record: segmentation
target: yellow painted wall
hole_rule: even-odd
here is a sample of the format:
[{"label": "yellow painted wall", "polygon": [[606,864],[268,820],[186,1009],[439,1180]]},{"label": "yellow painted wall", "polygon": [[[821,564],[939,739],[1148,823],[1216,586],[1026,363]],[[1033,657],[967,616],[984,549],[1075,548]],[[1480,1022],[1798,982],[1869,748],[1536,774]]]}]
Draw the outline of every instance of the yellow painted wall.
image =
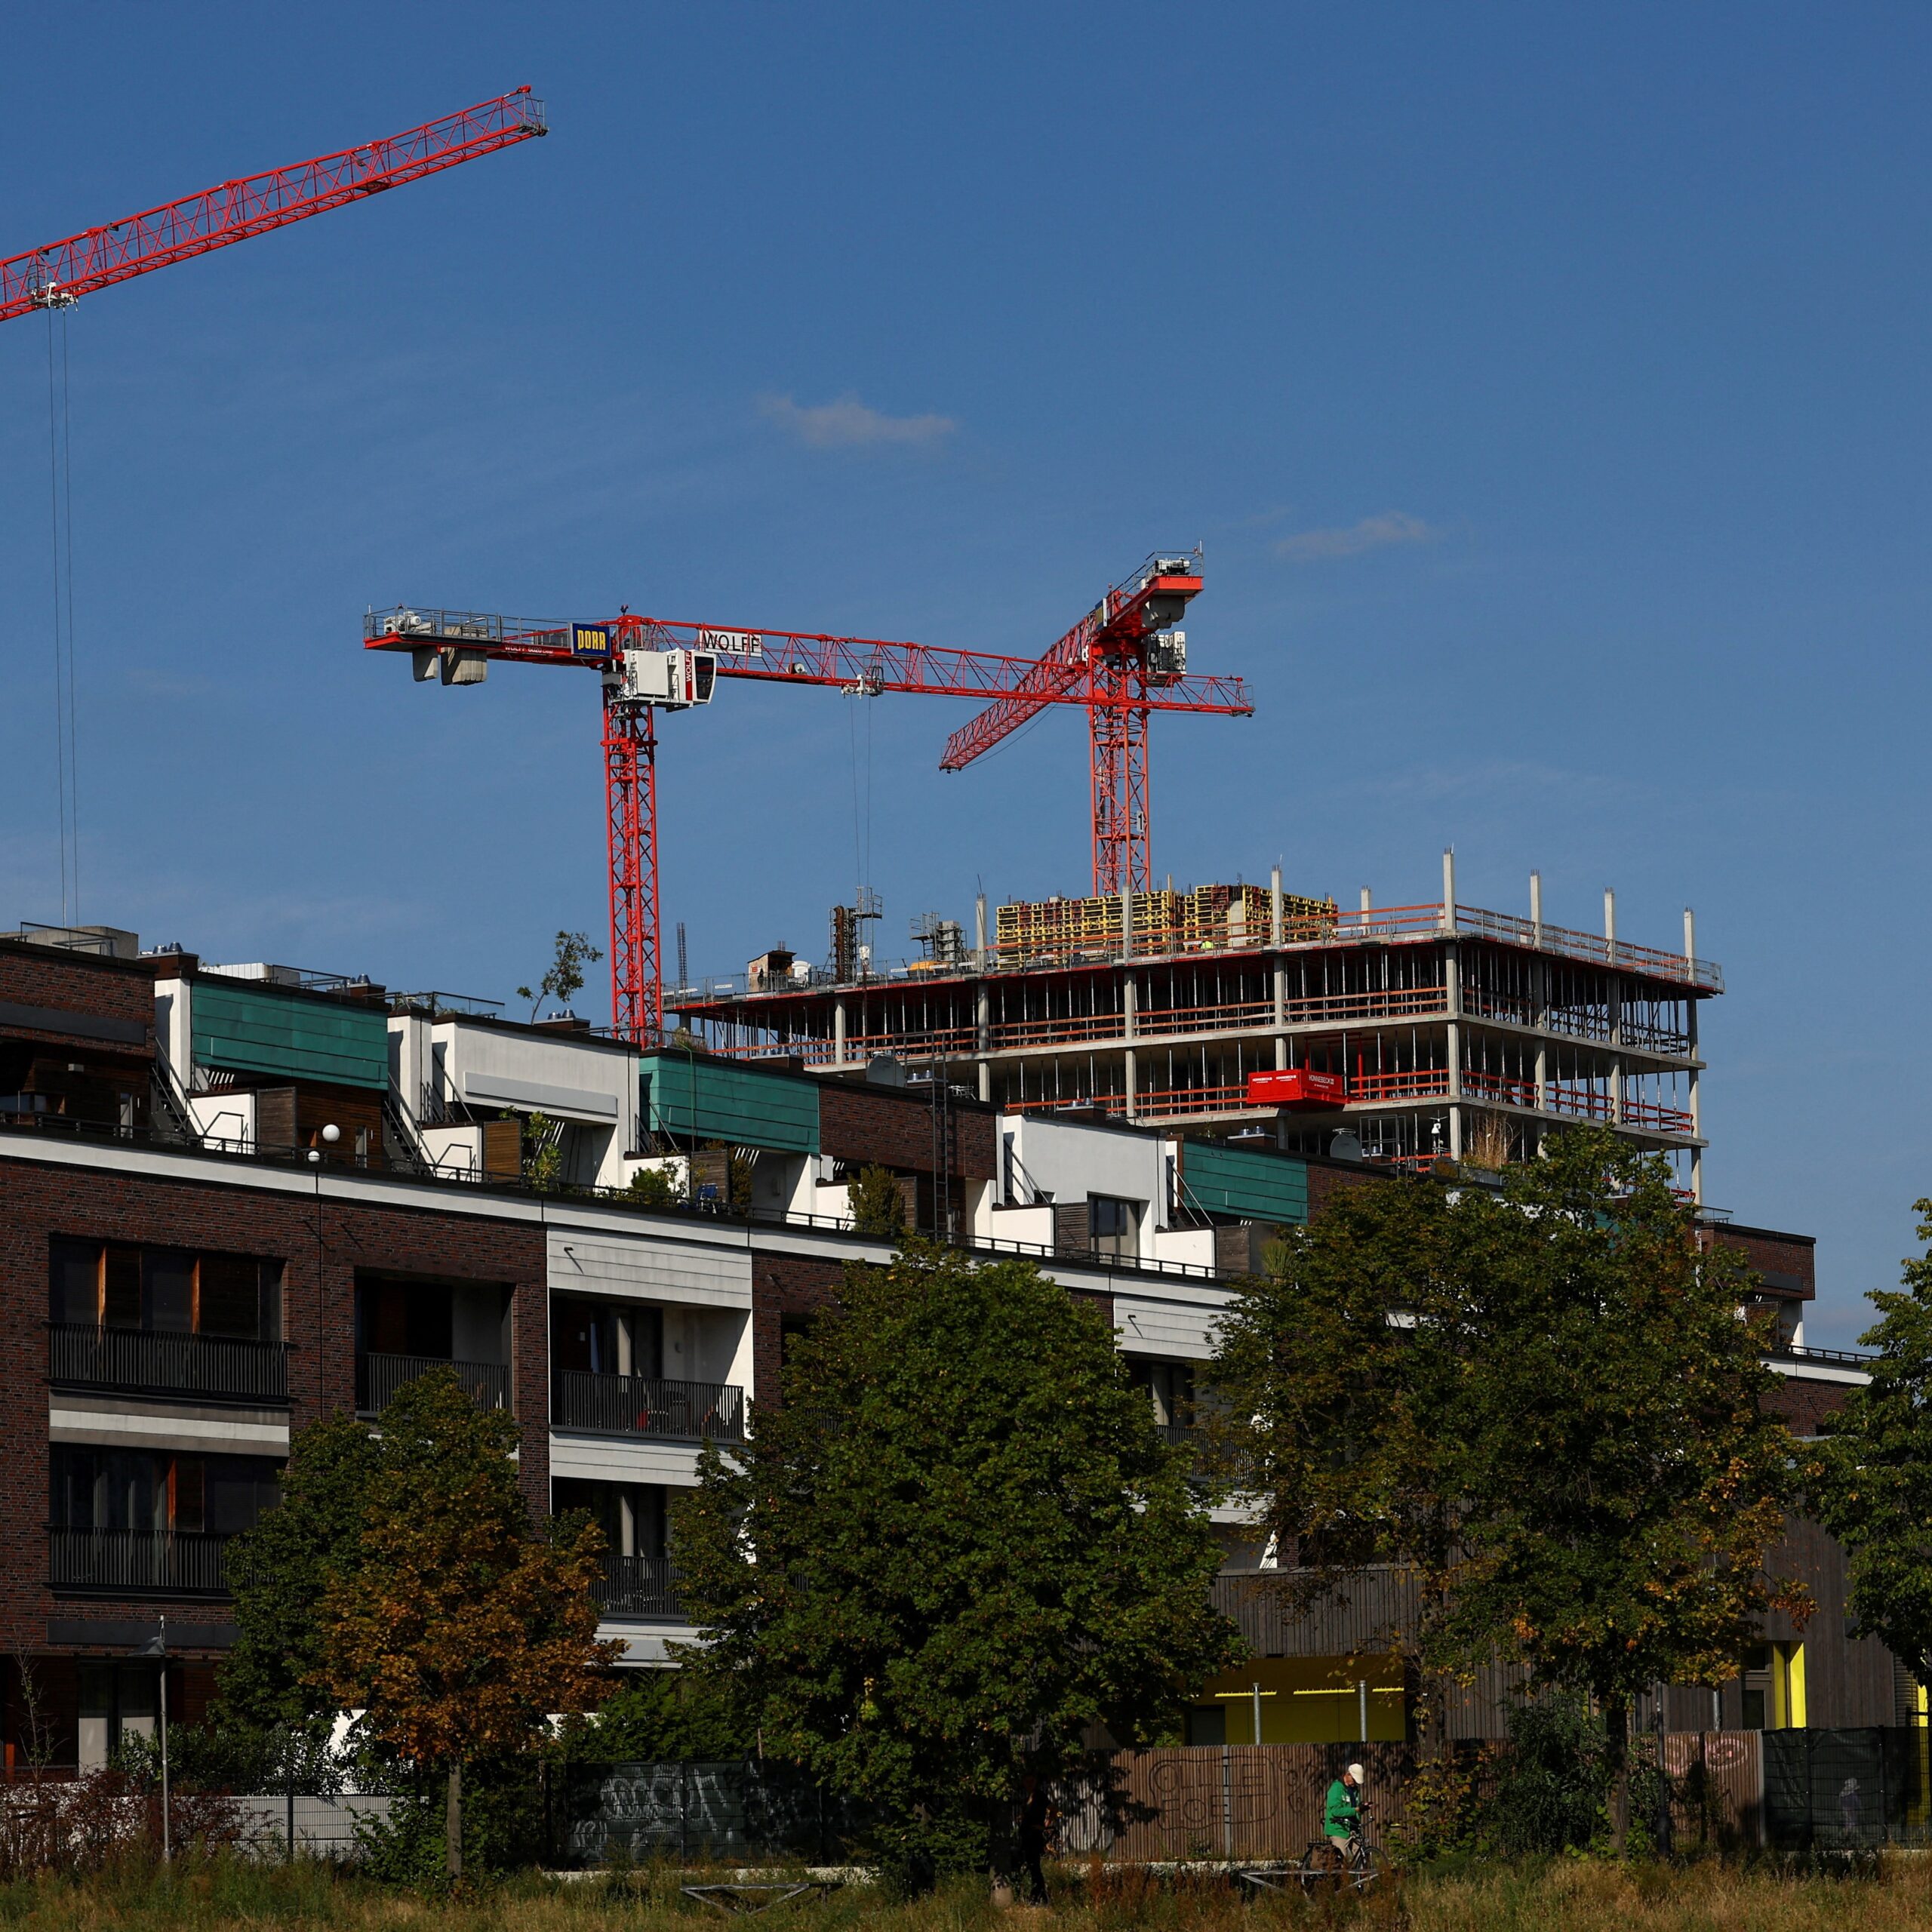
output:
[{"label": "yellow painted wall", "polygon": [[[1400,1663],[1388,1657],[1257,1658],[1208,1683],[1197,1705],[1226,1712],[1227,1742],[1231,1745],[1354,1742],[1361,1737],[1358,1680],[1369,1684],[1369,1741],[1400,1742],[1406,1734],[1406,1709]],[[1261,1690],[1261,1737],[1254,1737],[1253,1687],[1258,1683]]]},{"label": "yellow painted wall", "polygon": [[1804,1645],[1796,1641],[1770,1645],[1770,1728],[1804,1728],[1807,1722]]}]

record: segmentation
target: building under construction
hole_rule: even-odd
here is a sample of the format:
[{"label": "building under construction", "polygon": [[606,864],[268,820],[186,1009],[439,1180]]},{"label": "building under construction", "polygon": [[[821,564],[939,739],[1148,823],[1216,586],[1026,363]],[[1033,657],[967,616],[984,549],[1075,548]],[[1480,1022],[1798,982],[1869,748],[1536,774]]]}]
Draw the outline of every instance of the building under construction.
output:
[{"label": "building under construction", "polygon": [[666,1000],[691,1032],[717,1051],[746,1060],[790,1060],[823,1074],[857,1074],[883,1056],[974,1090],[980,1099],[1014,1112],[1094,1109],[1122,1120],[1407,1167],[1465,1157],[1494,1164],[1527,1155],[1552,1127],[1597,1121],[1671,1158],[1687,1192],[1702,1200],[1697,1004],[1723,990],[1718,968],[1697,957],[1688,912],[1681,951],[1632,944],[1618,937],[1611,894],[1601,934],[1546,924],[1534,875],[1527,916],[1475,908],[1457,900],[1453,855],[1445,854],[1441,900],[1420,906],[1353,907],[1284,893],[1278,869],[1271,883],[1054,900],[977,909],[971,943],[952,921],[921,921],[927,956],[886,969],[851,938],[851,910],[826,968],[768,955],[742,980],[682,989]]}]

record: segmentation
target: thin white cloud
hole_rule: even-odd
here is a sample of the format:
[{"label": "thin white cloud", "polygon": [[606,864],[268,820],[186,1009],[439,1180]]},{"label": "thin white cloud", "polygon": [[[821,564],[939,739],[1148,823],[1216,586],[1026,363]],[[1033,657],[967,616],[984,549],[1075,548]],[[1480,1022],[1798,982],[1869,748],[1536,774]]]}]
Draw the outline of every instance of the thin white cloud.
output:
[{"label": "thin white cloud", "polygon": [[759,403],[761,414],[808,446],[823,449],[864,447],[928,445],[943,440],[958,427],[955,420],[936,414],[896,417],[872,409],[850,392],[829,403],[801,406],[790,395],[765,397]]},{"label": "thin white cloud", "polygon": [[1312,529],[1281,538],[1274,545],[1275,553],[1294,561],[1303,562],[1349,557],[1383,547],[1433,542],[1444,533],[1438,528],[1401,511],[1390,511],[1365,518],[1351,526]]}]

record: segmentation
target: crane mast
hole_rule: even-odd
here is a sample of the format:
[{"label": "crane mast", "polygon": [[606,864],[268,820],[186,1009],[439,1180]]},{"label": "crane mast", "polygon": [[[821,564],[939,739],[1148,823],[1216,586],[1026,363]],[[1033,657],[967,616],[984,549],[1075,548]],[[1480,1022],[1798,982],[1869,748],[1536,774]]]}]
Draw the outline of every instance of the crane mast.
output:
[{"label": "crane mast", "polygon": [[1019,729],[1050,702],[1084,703],[1089,713],[1094,894],[1101,896],[1152,888],[1148,724],[1155,709],[1247,714],[1248,705],[1193,701],[1195,688],[1203,682],[1240,687],[1241,680],[1190,681],[1186,675],[1186,634],[1175,626],[1203,585],[1198,550],[1189,553],[1155,552],[1044,653],[1013,689],[952,735],[941,759],[943,770],[961,770]]},{"label": "crane mast", "polygon": [[[598,672],[603,687],[602,757],[605,783],[614,1033],[641,1044],[657,1039],[663,1024],[654,715],[709,703],[719,678],[758,679],[871,696],[891,692],[1006,700],[1023,688],[1032,711],[1051,703],[1094,704],[1091,679],[1041,682],[1035,660],[900,641],[743,628],[632,615],[592,622],[516,619],[495,613],[401,605],[365,616],[364,648],[411,654],[416,680],[459,686],[483,682],[492,661],[571,666]],[[1252,711],[1239,678],[1187,678],[1178,662],[1142,680],[1134,702],[1145,711],[1163,709],[1246,715]],[[1154,610],[1151,589],[1135,605],[1144,617]]]}]

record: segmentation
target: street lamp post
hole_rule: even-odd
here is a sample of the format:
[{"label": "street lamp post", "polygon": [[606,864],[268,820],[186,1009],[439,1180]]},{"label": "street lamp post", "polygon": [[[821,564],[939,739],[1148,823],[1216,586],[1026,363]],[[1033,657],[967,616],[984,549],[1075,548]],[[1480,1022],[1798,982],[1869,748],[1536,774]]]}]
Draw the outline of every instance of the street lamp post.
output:
[{"label": "street lamp post", "polygon": [[171,1832],[168,1701],[168,1653],[165,1614],[160,1617],[158,1632],[143,1647],[139,1655],[159,1660],[158,1704],[163,1863],[171,1862]]}]

